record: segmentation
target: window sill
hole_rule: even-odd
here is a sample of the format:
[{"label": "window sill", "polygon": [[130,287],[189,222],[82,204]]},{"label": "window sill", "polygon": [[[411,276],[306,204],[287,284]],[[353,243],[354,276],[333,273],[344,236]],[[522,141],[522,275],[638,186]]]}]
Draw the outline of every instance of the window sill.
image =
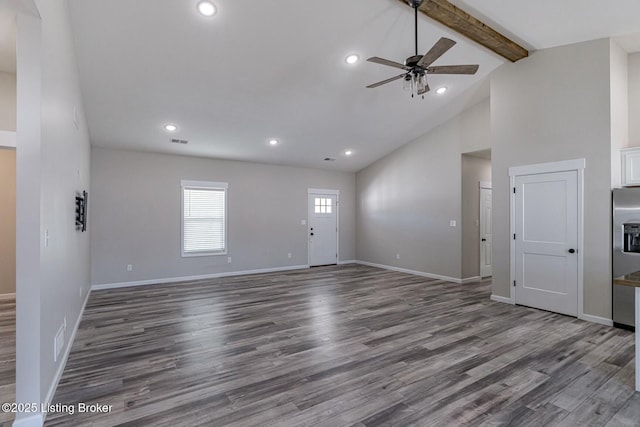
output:
[{"label": "window sill", "polygon": [[227,251],[223,251],[225,252],[200,252],[186,253],[182,252],[181,257],[185,258],[196,257],[204,257],[219,256],[223,256],[228,254]]}]

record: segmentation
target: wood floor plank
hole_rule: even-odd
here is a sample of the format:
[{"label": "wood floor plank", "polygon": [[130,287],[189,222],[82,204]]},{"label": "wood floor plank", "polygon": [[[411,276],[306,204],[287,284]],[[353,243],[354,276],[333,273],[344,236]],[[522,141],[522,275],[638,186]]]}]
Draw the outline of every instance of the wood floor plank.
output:
[{"label": "wood floor plank", "polygon": [[98,425],[103,426],[346,426],[368,427],[445,425],[524,426],[568,425],[595,421],[593,425],[627,425],[640,412],[640,401],[632,391],[634,334],[552,313],[490,301],[490,281],[462,285],[359,265],[349,265],[92,292],[54,401],[67,404],[102,402],[114,405],[111,414],[49,414],[46,426]]}]

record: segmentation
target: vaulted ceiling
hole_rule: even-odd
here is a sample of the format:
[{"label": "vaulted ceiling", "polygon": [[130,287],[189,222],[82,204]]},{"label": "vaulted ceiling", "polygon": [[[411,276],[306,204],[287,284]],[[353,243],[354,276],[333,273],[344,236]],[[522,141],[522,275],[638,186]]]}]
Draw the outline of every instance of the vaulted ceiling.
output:
[{"label": "vaulted ceiling", "polygon": [[[365,85],[399,74],[394,69],[364,61],[374,55],[401,62],[413,53],[413,17],[411,9],[399,0],[326,0],[320,3],[283,0],[277,2],[214,0],[219,12],[209,19],[196,12],[197,0],[70,0],[72,21],[85,106],[93,145],[99,146],[352,171],[356,171],[429,130],[488,95],[486,76],[508,60],[420,13],[419,22],[419,46],[422,54],[443,35],[458,42],[433,65],[480,63],[479,72],[474,76],[431,75],[428,80],[432,89],[444,86],[449,89],[443,96],[430,91],[422,100],[403,91],[401,80],[370,90]],[[623,11],[597,15],[602,2],[582,0],[559,2],[545,0],[547,11],[528,6],[529,2],[508,0],[464,1],[451,1],[528,48],[541,48],[610,35],[614,27],[628,33],[640,30],[640,24],[632,22],[628,16],[640,16],[640,3],[635,0],[615,0]],[[564,14],[564,28],[547,15],[550,8]],[[358,54],[361,61],[351,66],[344,61],[348,54]],[[179,129],[172,135],[163,130],[164,123],[175,123]],[[186,145],[170,143],[171,137],[190,141]],[[267,142],[274,137],[281,143],[272,147]],[[596,18],[603,15],[606,25]],[[331,162],[322,160],[327,157],[336,158]]]}]

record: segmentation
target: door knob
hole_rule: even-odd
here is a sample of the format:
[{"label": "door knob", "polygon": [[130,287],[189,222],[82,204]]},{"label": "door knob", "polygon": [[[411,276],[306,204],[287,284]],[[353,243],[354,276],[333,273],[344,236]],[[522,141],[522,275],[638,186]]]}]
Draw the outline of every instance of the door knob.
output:
[{"label": "door knob", "polygon": [[575,253],[575,250],[572,248],[567,251],[572,254]]},{"label": "door knob", "polygon": [[309,234],[312,236],[315,234],[313,232]]},{"label": "door knob", "polygon": [[484,242],[487,240],[484,238],[482,238],[481,241]]}]

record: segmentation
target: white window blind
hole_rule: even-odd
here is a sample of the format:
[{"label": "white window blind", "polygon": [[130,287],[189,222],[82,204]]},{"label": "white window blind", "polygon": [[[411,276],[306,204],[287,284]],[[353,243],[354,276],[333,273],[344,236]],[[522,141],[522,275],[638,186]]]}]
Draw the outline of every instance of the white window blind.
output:
[{"label": "white window blind", "polygon": [[226,253],[226,195],[227,183],[202,182],[182,181],[183,216],[182,247],[183,256],[196,255],[221,254]]}]

